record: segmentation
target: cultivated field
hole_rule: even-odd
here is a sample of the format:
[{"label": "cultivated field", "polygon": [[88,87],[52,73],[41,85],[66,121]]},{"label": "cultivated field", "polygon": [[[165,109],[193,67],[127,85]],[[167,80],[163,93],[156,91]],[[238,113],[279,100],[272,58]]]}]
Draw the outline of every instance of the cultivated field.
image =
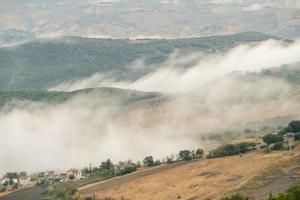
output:
[{"label": "cultivated field", "polygon": [[[111,197],[118,199],[122,196],[131,200],[148,199],[186,199],[191,200],[211,198],[212,199],[217,199],[222,196],[228,194],[238,191],[245,194],[254,195],[260,198],[267,196],[270,192],[277,193],[279,188],[283,190],[291,184],[300,181],[300,177],[295,176],[296,172],[300,169],[300,155],[298,149],[293,155],[286,152],[275,152],[267,154],[258,152],[249,153],[243,157],[237,156],[197,161],[183,165],[175,165],[166,170],[155,170],[151,169],[148,173],[144,171],[110,180],[82,188],[81,187],[80,192],[82,197],[95,195],[100,198]],[[293,171],[294,177],[290,177],[289,183],[283,182],[286,186],[282,186],[279,178],[291,176],[290,171]],[[265,185],[275,183],[279,184],[268,187],[262,187],[261,183]],[[282,172],[280,177],[275,178],[278,170]],[[263,193],[258,191],[263,188]],[[269,177],[275,177],[273,180]]]}]

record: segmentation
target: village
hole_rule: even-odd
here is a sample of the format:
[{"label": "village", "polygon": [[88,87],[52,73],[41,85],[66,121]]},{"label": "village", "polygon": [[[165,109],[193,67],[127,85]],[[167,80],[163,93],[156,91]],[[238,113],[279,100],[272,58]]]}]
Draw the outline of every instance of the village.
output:
[{"label": "village", "polygon": [[22,189],[33,186],[47,183],[48,184],[52,184],[55,182],[60,182],[77,181],[85,178],[82,171],[83,170],[75,169],[74,168],[62,173],[60,173],[53,171],[49,171],[41,172],[31,175],[27,175],[27,173],[25,172],[9,172],[4,175],[5,176],[0,177],[0,193],[9,192],[16,191],[14,190]]}]

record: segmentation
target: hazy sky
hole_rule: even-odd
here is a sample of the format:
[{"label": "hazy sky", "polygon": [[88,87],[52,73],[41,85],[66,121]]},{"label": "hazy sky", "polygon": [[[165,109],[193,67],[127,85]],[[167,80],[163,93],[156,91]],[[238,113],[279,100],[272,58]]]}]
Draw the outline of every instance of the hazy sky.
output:
[{"label": "hazy sky", "polygon": [[126,38],[131,37],[165,37],[169,38],[206,36],[220,34],[229,34],[246,31],[258,31],[293,38],[300,36],[298,31],[300,23],[297,7],[300,7],[300,0],[207,0],[144,0],[136,1],[114,0],[84,0],[80,1],[70,0],[4,0],[0,1],[0,31],[9,30],[17,30],[24,31],[24,34],[33,33],[38,36],[57,35],[61,34],[68,35],[79,35],[101,37]]}]

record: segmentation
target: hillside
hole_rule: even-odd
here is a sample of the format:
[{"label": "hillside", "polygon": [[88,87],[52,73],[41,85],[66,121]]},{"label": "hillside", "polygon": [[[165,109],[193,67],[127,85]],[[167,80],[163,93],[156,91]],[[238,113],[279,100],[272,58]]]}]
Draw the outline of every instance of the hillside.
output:
[{"label": "hillside", "polygon": [[[130,80],[138,78],[153,70],[146,66],[150,64],[158,64],[164,62],[172,52],[177,51],[184,53],[199,51],[210,53],[224,51],[237,45],[242,43],[263,41],[274,37],[264,34],[251,32],[225,36],[220,36],[200,38],[165,40],[160,39],[154,40],[125,40],[97,39],[74,37],[67,37],[48,39],[40,39],[13,47],[0,48],[0,89],[32,88],[37,89],[44,89],[61,83],[88,77],[97,73],[104,74],[108,74],[115,79]],[[137,68],[132,63],[137,60],[144,60],[145,66],[141,63]]]},{"label": "hillside", "polygon": [[[131,200],[140,199],[184,199],[188,200],[217,199],[221,197],[238,191],[249,196],[256,197],[259,199],[268,197],[269,193],[277,194],[283,191],[293,184],[300,182],[300,177],[295,173],[299,167],[299,155],[298,148],[297,153],[290,155],[284,152],[276,152],[269,154],[254,152],[248,154],[242,157],[236,156],[198,161],[189,163],[165,170],[163,166],[160,170],[155,170],[146,176],[138,176],[139,173],[144,174],[146,173],[143,171],[117,179],[104,182],[81,188],[79,191],[82,197],[94,194],[99,198],[110,197],[118,199],[122,196]],[[281,182],[280,177],[285,177],[285,182]],[[279,172],[282,176],[275,177]],[[132,181],[131,176],[137,176]]]},{"label": "hillside", "polygon": [[[13,102],[19,103],[22,102],[31,102],[48,103],[53,104],[62,103],[66,101],[76,97],[80,97],[81,95],[92,95],[92,97],[96,99],[100,102],[115,102],[117,101],[123,105],[127,105],[135,103],[144,100],[152,99],[158,97],[163,96],[159,93],[149,92],[142,92],[131,90],[127,90],[112,88],[97,88],[93,89],[88,89],[80,90],[72,92],[61,92],[41,90],[22,90],[6,91],[4,90],[0,91],[0,108],[3,106]],[[89,97],[91,96],[84,96]]]}]

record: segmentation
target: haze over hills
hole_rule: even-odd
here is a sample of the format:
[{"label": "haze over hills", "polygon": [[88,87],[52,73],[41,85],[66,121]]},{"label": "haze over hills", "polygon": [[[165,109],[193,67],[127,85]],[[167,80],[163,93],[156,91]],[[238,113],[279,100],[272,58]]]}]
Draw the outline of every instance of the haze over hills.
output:
[{"label": "haze over hills", "polygon": [[[300,0],[0,0],[0,200],[78,200],[123,199],[178,199],[195,200],[204,198],[215,199],[238,192],[262,200],[283,200],[270,195],[283,192],[292,185],[300,184]],[[300,194],[300,186],[282,195]],[[248,200],[238,195],[223,200]]]},{"label": "haze over hills", "polygon": [[[201,139],[202,135],[214,132],[218,133],[234,129],[240,131],[246,128],[252,122],[259,122],[263,126],[273,120],[278,125],[286,125],[287,119],[296,119],[299,114],[299,46],[299,41],[285,40],[265,34],[254,32],[248,32],[225,36],[216,36],[201,38],[173,39],[143,39],[139,40],[119,39],[102,39],[78,37],[60,37],[40,39],[14,46],[0,48],[0,102],[1,106],[0,119],[0,127],[2,131],[0,145],[8,152],[0,155],[0,160],[10,160],[0,170],[20,170],[20,166],[29,171],[36,171],[44,169],[59,169],[80,166],[90,162],[95,163],[100,159],[110,158],[116,160],[129,158],[137,160],[148,154],[158,157],[185,148],[192,148],[201,145],[206,147],[210,145]],[[29,143],[30,148],[24,150],[22,158],[11,150],[21,145]],[[33,165],[41,155],[47,155],[38,166]],[[69,151],[73,151],[75,156],[68,156]],[[113,146],[113,152],[106,151]]]},{"label": "haze over hills", "polygon": [[13,39],[9,38],[10,32],[21,31],[23,35],[39,37],[49,37],[57,35],[65,35],[112,38],[165,38],[194,37],[229,34],[248,31],[258,31],[289,38],[294,38],[299,37],[299,28],[300,24],[299,11],[300,4],[298,0],[228,0],[224,1],[214,0],[191,0],[187,1],[175,0],[159,0],[147,1],[137,0],[133,1],[121,0],[86,0],[80,1],[64,0],[60,1],[36,0],[12,0],[8,1],[2,0],[0,3],[0,45],[5,45],[30,40],[31,37],[17,37]]}]

